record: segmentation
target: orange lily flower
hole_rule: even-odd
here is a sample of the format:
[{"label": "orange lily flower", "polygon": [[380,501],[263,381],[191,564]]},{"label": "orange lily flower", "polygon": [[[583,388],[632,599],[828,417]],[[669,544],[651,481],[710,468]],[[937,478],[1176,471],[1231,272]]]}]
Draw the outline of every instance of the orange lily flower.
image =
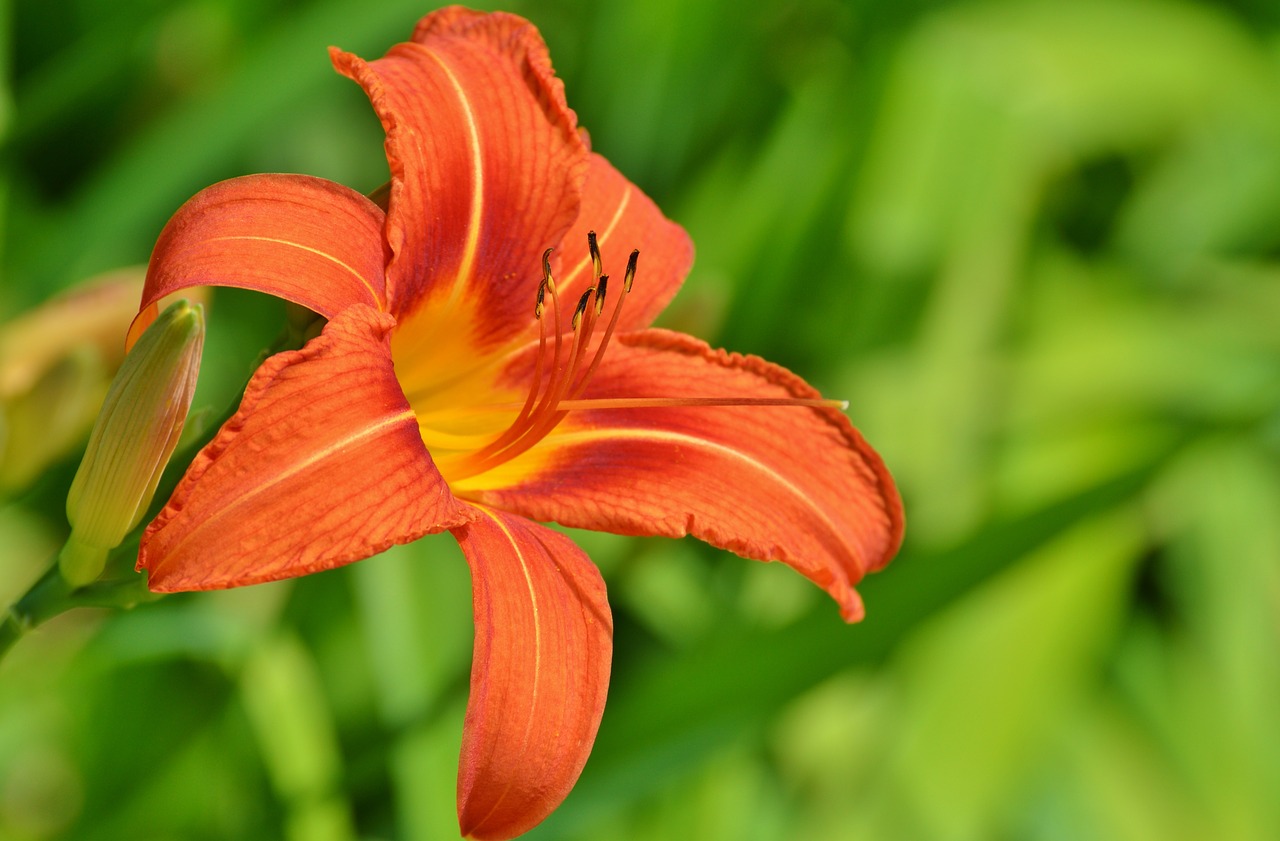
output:
[{"label": "orange lily flower", "polygon": [[193,462],[169,502],[143,535],[138,564],[156,592],[232,587],[326,570],[448,528],[455,535],[471,568],[476,629],[473,667],[458,785],[461,832],[475,838],[510,838],[538,824],[565,798],[587,759],[603,710],[611,659],[611,618],[602,577],[583,551],[544,522],[629,535],[693,536],[751,559],[783,561],[831,593],[850,622],[863,615],[854,584],[889,561],[902,539],[902,505],[885,466],[837,408],[793,374],[758,358],[721,352],[687,335],[649,327],[680,286],[693,260],[690,240],[646,196],[587,146],[536,28],[519,17],[453,8],[424,17],[411,38],[372,63],[334,48],[333,65],[362,86],[383,124],[392,180],[385,208],[345,186],[301,175],[251,175],[211,186],[186,203],[163,230],[152,257],[135,336],[153,315],[155,300],[182,289],[208,284],[254,288],[308,307],[327,319],[323,332],[299,350],[275,354],[256,371],[235,414]]}]

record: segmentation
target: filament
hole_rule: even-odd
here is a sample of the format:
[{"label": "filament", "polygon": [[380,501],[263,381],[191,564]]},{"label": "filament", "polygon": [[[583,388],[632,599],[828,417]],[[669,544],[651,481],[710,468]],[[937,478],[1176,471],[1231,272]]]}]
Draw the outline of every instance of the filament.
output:
[{"label": "filament", "polygon": [[[636,275],[639,251],[631,251],[620,290],[610,297],[609,277],[603,274],[604,261],[594,231],[587,235],[593,275],[591,284],[582,292],[570,316],[567,332],[560,321],[560,291],[550,269],[551,248],[545,251],[542,258],[543,279],[538,288],[533,314],[540,324],[532,377],[524,401],[474,406],[474,413],[516,412],[512,422],[491,440],[471,452],[448,456],[447,477],[453,481],[481,474],[524,453],[548,435],[573,410],[617,410],[674,407],[801,407],[844,410],[848,402],[821,398],[776,398],[733,396],[672,397],[668,396],[582,398],[602,361],[616,329]],[[549,297],[551,312],[551,338],[544,315]],[[605,325],[593,347],[598,325],[603,321]]]}]

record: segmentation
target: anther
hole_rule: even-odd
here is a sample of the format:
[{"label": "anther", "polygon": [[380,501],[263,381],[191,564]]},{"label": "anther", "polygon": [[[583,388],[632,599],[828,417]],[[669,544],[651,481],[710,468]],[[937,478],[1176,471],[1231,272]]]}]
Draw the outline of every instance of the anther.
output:
[{"label": "anther", "polygon": [[594,277],[599,278],[602,273],[602,257],[598,245],[595,231],[588,231],[588,242],[590,254],[593,263]]},{"label": "anther", "polygon": [[595,292],[595,288],[591,287],[584,291],[576,307],[571,320],[572,327],[576,330],[579,328],[582,318],[590,301],[591,296]]},{"label": "anther", "polygon": [[[553,249],[547,249],[542,256],[544,278],[537,291],[535,314],[539,322],[537,354],[530,388],[514,419],[508,428],[488,443],[465,455],[451,469],[451,475],[458,478],[474,476],[523,453],[548,434],[571,408],[586,408],[582,397],[592,376],[599,366],[619,320],[625,297],[617,294],[609,319],[602,324],[609,278],[601,273],[602,266],[597,237],[591,232],[588,239],[596,282],[582,293],[571,315],[572,334],[562,330],[557,286],[551,274],[549,259]],[[628,291],[635,276],[638,252],[633,252],[627,265],[626,286]],[[553,313],[550,321],[542,319],[549,297]],[[594,342],[597,325],[603,326],[603,336]]]},{"label": "anther", "polygon": [[630,293],[636,272],[639,250],[632,251],[628,261],[624,278],[624,292]]},{"label": "anther", "polygon": [[605,299],[607,287],[608,276],[602,275],[599,280],[597,287],[596,298],[596,315],[599,316],[602,314],[605,304]]},{"label": "anther", "polygon": [[535,318],[540,320],[544,311],[544,299],[547,286],[547,281],[544,279],[540,284],[537,291],[535,307]]},{"label": "anther", "polygon": [[542,257],[542,264],[544,279],[543,284],[549,288],[554,296],[556,291],[555,284],[550,268],[549,259],[554,249],[552,248],[547,248]]}]

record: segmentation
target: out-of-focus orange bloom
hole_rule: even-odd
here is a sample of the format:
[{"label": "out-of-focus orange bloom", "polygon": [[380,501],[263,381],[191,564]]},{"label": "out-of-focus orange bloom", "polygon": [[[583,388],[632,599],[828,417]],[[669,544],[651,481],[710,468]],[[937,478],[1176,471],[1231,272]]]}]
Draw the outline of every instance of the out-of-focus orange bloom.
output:
[{"label": "out-of-focus orange bloom", "polygon": [[88,432],[113,376],[124,356],[123,334],[136,311],[137,298],[143,287],[144,272],[141,267],[117,270],[84,282],[0,326],[0,490],[24,489],[51,463],[66,455]]}]

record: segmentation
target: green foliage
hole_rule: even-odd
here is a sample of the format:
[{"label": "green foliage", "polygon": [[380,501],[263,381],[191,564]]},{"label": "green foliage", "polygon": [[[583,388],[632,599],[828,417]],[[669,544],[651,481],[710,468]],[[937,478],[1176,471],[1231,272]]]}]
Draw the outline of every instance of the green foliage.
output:
[{"label": "green foliage", "polygon": [[[780,361],[851,405],[850,415],[895,472],[908,506],[908,542],[900,559],[863,585],[868,620],[845,628],[832,604],[783,568],[746,563],[696,545],[581,535],[609,582],[617,623],[614,684],[596,750],[574,794],[531,838],[918,839],[1264,839],[1280,837],[1280,659],[1280,263],[1280,22],[1268,4],[1137,1],[876,3],[871,0],[592,4],[547,0],[510,6],[540,25],[592,143],[692,232],[699,261],[665,323]],[[428,539],[359,564],[299,581],[160,601],[126,613],[72,611],[23,641],[0,667],[0,839],[456,838],[453,790],[470,655],[470,599],[465,567],[452,541]],[[379,129],[358,89],[329,70],[329,43],[372,57],[406,35],[426,7],[421,2],[18,2],[5,15],[9,76],[0,88],[1,319],[99,271],[145,262],[158,229],[183,200],[216,179],[266,170],[310,172],[369,191],[386,179]],[[7,604],[28,586],[67,533],[61,502],[76,455],[0,506],[0,595]],[[282,320],[275,302],[234,291],[213,296],[198,404],[222,412]]]}]

